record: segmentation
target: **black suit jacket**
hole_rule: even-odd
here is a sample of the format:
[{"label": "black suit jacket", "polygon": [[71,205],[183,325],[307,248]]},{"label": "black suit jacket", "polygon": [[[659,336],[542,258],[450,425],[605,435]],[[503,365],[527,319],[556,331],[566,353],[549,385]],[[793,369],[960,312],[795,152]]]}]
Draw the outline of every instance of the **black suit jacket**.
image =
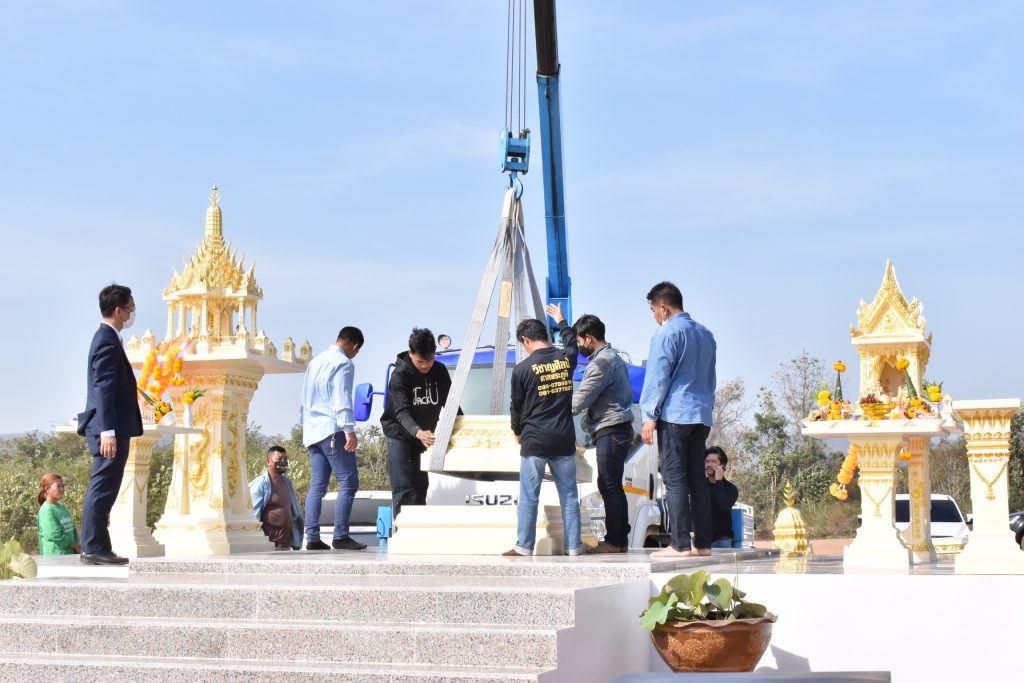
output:
[{"label": "black suit jacket", "polygon": [[117,332],[109,325],[102,323],[93,338],[89,352],[87,379],[87,399],[85,411],[78,416],[78,433],[86,437],[91,451],[99,453],[101,431],[115,430],[118,438],[139,436],[144,432],[138,401],[135,375],[122,346]]}]

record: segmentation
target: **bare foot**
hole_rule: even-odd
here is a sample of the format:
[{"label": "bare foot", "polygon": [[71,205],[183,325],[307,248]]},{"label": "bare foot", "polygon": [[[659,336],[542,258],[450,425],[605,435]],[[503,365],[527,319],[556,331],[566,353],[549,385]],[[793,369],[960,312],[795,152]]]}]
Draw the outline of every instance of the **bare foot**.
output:
[{"label": "bare foot", "polygon": [[712,555],[711,549],[692,548],[689,552],[689,556],[693,557],[704,556],[708,556]]},{"label": "bare foot", "polygon": [[691,557],[690,550],[679,551],[670,546],[651,552],[651,558],[676,558]]}]

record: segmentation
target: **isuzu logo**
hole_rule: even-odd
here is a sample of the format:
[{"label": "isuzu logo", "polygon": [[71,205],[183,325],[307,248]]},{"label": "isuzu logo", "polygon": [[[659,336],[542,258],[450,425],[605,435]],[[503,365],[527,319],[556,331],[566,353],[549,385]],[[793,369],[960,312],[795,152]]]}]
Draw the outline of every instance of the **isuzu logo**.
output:
[{"label": "isuzu logo", "polygon": [[502,505],[518,505],[518,498],[510,494],[473,494],[465,497],[466,504],[472,506],[478,506],[487,505],[491,506]]}]

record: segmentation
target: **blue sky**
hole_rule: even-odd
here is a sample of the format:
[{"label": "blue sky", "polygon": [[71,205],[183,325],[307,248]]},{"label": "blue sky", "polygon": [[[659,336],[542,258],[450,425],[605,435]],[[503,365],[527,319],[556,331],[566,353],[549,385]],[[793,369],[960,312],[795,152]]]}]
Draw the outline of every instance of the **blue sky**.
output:
[{"label": "blue sky", "polygon": [[[85,354],[97,321],[95,293],[112,279],[132,286],[139,307],[136,334],[150,326],[162,336],[166,317],[161,295],[172,270],[200,239],[209,186],[221,187],[225,234],[255,265],[264,294],[259,324],[279,346],[287,335],[324,349],[344,323],[363,327],[368,343],[357,361],[357,378],[378,383],[414,324],[461,339],[497,226],[505,179],[497,172],[497,132],[503,124],[506,2],[473,0],[432,3],[39,1],[6,5],[0,14],[0,224],[5,256],[0,275],[0,303],[7,328],[0,341],[0,434],[42,428],[75,415],[85,403]],[[562,0],[558,5],[567,185],[566,200],[575,313],[594,312],[607,321],[609,340],[641,360],[654,327],[643,296],[661,278],[681,285],[688,310],[717,334],[720,380],[743,376],[751,394],[786,360],[804,349],[821,358],[855,360],[848,333],[860,298],[871,300],[891,257],[906,295],[921,297],[935,346],[928,375],[942,379],[955,399],[1013,397],[1023,394],[1020,252],[1024,188],[1024,6],[1010,2],[941,3],[837,2],[634,3]],[[295,419],[301,375],[266,378],[249,416],[270,431],[286,431]],[[537,163],[525,180],[526,226],[538,274],[545,273],[542,185]],[[537,131],[534,87],[529,79],[528,123]]]}]

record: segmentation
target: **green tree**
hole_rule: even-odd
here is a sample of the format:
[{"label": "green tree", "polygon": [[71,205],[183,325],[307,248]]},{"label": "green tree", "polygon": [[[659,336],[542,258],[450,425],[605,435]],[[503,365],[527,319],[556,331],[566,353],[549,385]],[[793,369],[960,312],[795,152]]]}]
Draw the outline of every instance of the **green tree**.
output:
[{"label": "green tree", "polygon": [[955,499],[965,514],[971,511],[969,464],[966,455],[966,442],[962,437],[939,440],[932,445],[928,457],[931,488],[932,492],[950,495]]},{"label": "green tree", "polygon": [[824,386],[829,384],[825,362],[811,355],[804,349],[801,354],[781,364],[773,377],[781,409],[788,421],[792,436],[799,440],[804,440],[799,428],[801,420],[805,418],[811,410],[817,407],[817,393]]},{"label": "green tree", "polygon": [[163,515],[169,490],[172,482],[174,450],[173,439],[155,446],[152,452],[149,478],[147,484],[147,506],[146,523],[151,529],[155,529],[156,522]]},{"label": "green tree", "polygon": [[76,525],[80,529],[82,504],[93,460],[84,439],[74,434],[42,434],[34,431],[27,434],[0,442],[0,540],[16,539],[27,552],[38,552],[38,540],[36,526],[38,507],[37,497],[42,476],[49,472],[56,472],[64,478],[66,493],[63,503],[68,509]]},{"label": "green tree", "polygon": [[730,458],[738,450],[745,428],[745,423],[750,407],[744,402],[745,386],[744,381],[740,378],[736,378],[720,386],[715,393],[715,401],[713,411],[713,426],[707,439],[707,444],[721,446]]},{"label": "green tree", "polygon": [[[844,456],[822,441],[803,437],[800,433],[800,421],[816,403],[816,395],[825,377],[824,363],[805,352],[783,364],[775,374],[776,390],[763,387],[759,390],[757,408],[753,415],[753,424],[741,434],[738,449],[730,463],[730,477],[740,489],[741,500],[754,506],[757,527],[763,531],[769,530],[783,504],[783,489],[787,480],[792,483],[804,505],[821,510],[820,519],[829,521],[822,533],[831,533],[829,529],[843,527],[848,514],[830,514],[829,507],[843,504],[829,496],[828,491]],[[851,500],[857,501],[856,487],[851,487]]]},{"label": "green tree", "polygon": [[1024,409],[1016,413],[1011,422],[1010,451],[1010,460],[1008,468],[1009,500],[1010,511],[1024,510]]}]

